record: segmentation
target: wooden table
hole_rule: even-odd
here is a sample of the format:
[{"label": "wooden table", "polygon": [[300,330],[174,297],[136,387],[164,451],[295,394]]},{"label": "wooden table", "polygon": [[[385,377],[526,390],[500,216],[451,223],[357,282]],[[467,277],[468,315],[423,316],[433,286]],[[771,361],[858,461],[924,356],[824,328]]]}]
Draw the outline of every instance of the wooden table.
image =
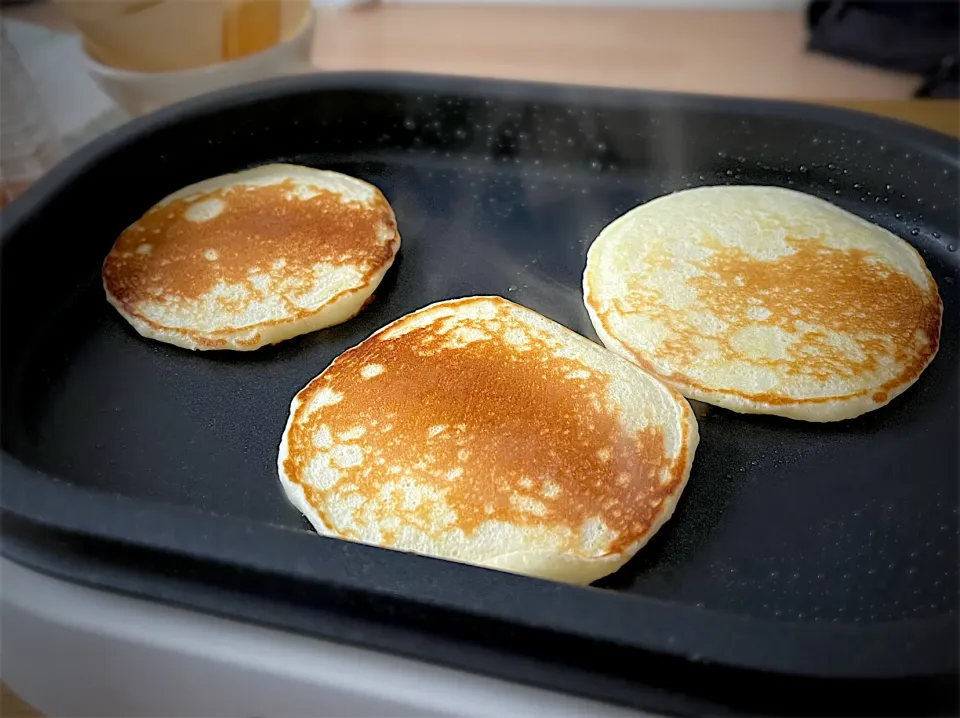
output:
[{"label": "wooden table", "polygon": [[558,82],[762,97],[790,97],[907,100],[919,81],[914,77],[856,65],[805,52],[806,32],[803,13],[792,11],[723,11],[580,7],[389,4],[323,14],[318,24],[314,56],[317,66],[327,69],[391,69],[530,79]]},{"label": "wooden table", "polygon": [[804,100],[862,110],[920,124],[948,134],[960,135],[960,103],[953,101],[921,101],[909,99],[920,81],[917,77],[861,66],[806,52],[806,30],[802,13],[790,11],[723,11],[556,7],[405,4],[376,5],[320,14],[313,56],[317,68],[332,70],[387,70],[442,73],[726,95]]},{"label": "wooden table", "polygon": [[[384,70],[430,72],[772,98],[787,98],[846,107],[898,118],[960,137],[960,102],[909,100],[919,78],[855,65],[804,52],[805,32],[802,13],[787,11],[719,11],[606,8],[480,6],[476,5],[378,4],[368,7],[321,12],[314,51],[315,65],[326,70]],[[72,31],[68,21],[50,1],[4,10],[4,16],[33,21],[53,29]],[[3,686],[0,692],[0,717],[29,718],[40,715]]]}]

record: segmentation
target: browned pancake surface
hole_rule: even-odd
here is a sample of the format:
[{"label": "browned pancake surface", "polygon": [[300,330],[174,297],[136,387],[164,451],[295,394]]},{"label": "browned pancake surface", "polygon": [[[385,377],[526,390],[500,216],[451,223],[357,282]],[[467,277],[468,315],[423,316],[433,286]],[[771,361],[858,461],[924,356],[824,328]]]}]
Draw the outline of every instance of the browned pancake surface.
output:
[{"label": "browned pancake surface", "polygon": [[[845,396],[870,395],[877,402],[887,401],[886,392],[892,387],[913,382],[937,352],[942,304],[936,291],[919,287],[908,275],[894,271],[874,254],[857,248],[843,250],[829,247],[814,239],[785,239],[794,252],[772,261],[758,260],[735,247],[723,247],[715,242],[702,243],[713,251],[707,260],[691,263],[701,271],[687,283],[697,291],[700,307],[724,322],[724,329],[707,333],[697,328],[684,314],[671,311],[659,292],[643,288],[642,279],[630,280],[630,293],[621,301],[615,302],[616,310],[625,315],[639,312],[662,323],[672,336],[660,346],[657,357],[678,364],[695,361],[707,346],[727,361],[748,363],[773,369],[786,376],[806,375],[824,381],[834,377],[854,378],[878,371],[882,362],[894,361],[900,372],[876,389],[853,392]],[[745,326],[770,326],[795,334],[798,321],[812,328],[803,332],[803,341],[787,345],[784,357],[770,358],[758,354],[746,356],[732,339]],[[735,392],[749,399],[769,404],[796,403],[797,399],[770,392]],[[851,337],[859,349],[858,355],[837,346],[823,330]],[[710,388],[677,371],[674,377],[704,391]],[[800,399],[810,403],[837,400],[836,396]],[[917,343],[918,329],[925,341]],[[638,362],[649,366],[641,354]]]},{"label": "browned pancake surface", "polygon": [[[107,258],[103,270],[106,287],[134,314],[140,301],[154,301],[159,296],[174,301],[178,299],[199,300],[219,283],[248,286],[252,293],[260,290],[250,281],[250,274],[270,273],[291,297],[310,288],[313,281],[313,269],[318,263],[349,264],[364,267],[364,280],[393,258],[393,248],[380,241],[383,226],[396,226],[390,208],[380,195],[374,203],[344,202],[339,194],[325,189],[308,199],[288,200],[288,195],[297,189],[289,180],[280,184],[237,189],[221,189],[189,199],[181,199],[153,207],[137,222],[122,233]],[[189,207],[212,200],[224,203],[218,215],[202,222],[186,219]],[[217,299],[226,311],[235,311],[240,300],[223,297]],[[290,304],[291,319],[309,312],[306,308]]]},{"label": "browned pancake surface", "polygon": [[[583,525],[598,520],[614,535],[604,553],[619,553],[648,531],[688,469],[686,451],[668,458],[661,429],[652,425],[633,432],[624,429],[608,396],[609,378],[586,368],[580,359],[556,356],[556,345],[531,333],[510,314],[508,301],[493,316],[481,322],[438,322],[395,336],[383,331],[342,355],[301,393],[287,438],[289,452],[281,470],[289,477],[300,478],[320,446],[344,442],[358,446],[359,463],[351,465],[349,455],[337,468],[341,478],[329,489],[301,483],[307,500],[322,517],[333,493],[335,503],[356,502],[355,524],[374,523],[381,528],[382,544],[398,543],[397,531],[407,525],[429,532],[437,525],[452,526],[436,518],[436,503],[421,498],[427,495],[443,496],[444,509],[453,512],[452,525],[469,535],[486,522],[499,521],[522,527],[556,527],[567,530],[566,550],[577,554]],[[412,468],[416,477],[412,486],[390,488]],[[522,345],[504,339],[513,331],[527,336]],[[359,532],[340,525],[337,534],[360,539]],[[337,396],[338,401],[314,411],[314,404]],[[453,308],[486,298],[445,303]]]}]

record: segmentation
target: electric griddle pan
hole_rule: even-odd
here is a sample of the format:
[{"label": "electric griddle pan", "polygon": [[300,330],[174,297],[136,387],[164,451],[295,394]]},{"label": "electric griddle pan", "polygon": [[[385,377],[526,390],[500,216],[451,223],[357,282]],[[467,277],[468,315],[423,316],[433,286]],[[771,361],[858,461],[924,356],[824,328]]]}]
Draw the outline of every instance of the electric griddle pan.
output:
[{"label": "electric griddle pan", "polygon": [[[660,712],[865,713],[957,711],[958,493],[958,145],[952,138],[877,117],[799,104],[455,78],[377,74],[317,74],[243,87],[176,105],[115,130],[73,155],[2,213],[2,466],[3,554],[25,565],[69,580]],[[917,247],[937,282],[945,307],[940,353],[914,387],[886,407],[854,420],[818,425],[696,406],[702,437],[692,475],[674,516],[625,569],[592,587],[569,586],[317,536],[283,496],[274,464],[291,397],[342,352],[390,321],[434,301],[474,294],[501,294],[596,340],[580,300],[586,249],[603,226],[635,205],[667,192],[706,184],[772,184],[812,193],[888,228]],[[379,185],[395,209],[404,242],[397,261],[366,310],[345,324],[250,353],[188,351],[140,338],[104,300],[100,264],[117,235],[163,195],[200,179],[269,162],[290,162],[339,170]]]}]

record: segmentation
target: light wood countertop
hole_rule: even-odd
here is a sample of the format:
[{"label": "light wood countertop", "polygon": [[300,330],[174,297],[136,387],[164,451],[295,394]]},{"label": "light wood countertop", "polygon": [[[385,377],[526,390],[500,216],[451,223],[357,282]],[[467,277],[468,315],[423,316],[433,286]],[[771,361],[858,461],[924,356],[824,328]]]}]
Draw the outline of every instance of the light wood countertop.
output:
[{"label": "light wood countertop", "polygon": [[806,32],[803,13],[794,11],[716,11],[591,7],[389,4],[321,14],[313,58],[322,69],[390,69],[529,79],[557,82],[763,97],[799,97],[907,100],[919,81],[914,77],[856,65],[805,52]]},{"label": "light wood countertop", "polygon": [[960,135],[960,102],[909,99],[920,82],[918,77],[862,66],[807,52],[804,14],[796,11],[724,11],[449,4],[380,5],[320,13],[313,56],[317,68],[329,70],[387,70],[442,73],[685,92],[799,100],[857,109],[916,123],[949,134]]}]

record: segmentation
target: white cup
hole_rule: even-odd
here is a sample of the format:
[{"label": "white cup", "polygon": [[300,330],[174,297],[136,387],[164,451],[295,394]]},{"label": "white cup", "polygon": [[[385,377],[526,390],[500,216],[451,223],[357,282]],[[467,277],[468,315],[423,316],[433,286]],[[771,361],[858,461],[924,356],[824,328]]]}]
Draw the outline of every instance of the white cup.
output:
[{"label": "white cup", "polygon": [[102,64],[91,56],[84,47],[84,59],[88,72],[100,88],[131,116],[140,115],[187,98],[230,86],[277,76],[308,71],[311,67],[311,55],[316,17],[316,11],[310,7],[296,31],[284,40],[261,51],[236,59],[186,70],[165,72],[144,72],[121,69]]}]

